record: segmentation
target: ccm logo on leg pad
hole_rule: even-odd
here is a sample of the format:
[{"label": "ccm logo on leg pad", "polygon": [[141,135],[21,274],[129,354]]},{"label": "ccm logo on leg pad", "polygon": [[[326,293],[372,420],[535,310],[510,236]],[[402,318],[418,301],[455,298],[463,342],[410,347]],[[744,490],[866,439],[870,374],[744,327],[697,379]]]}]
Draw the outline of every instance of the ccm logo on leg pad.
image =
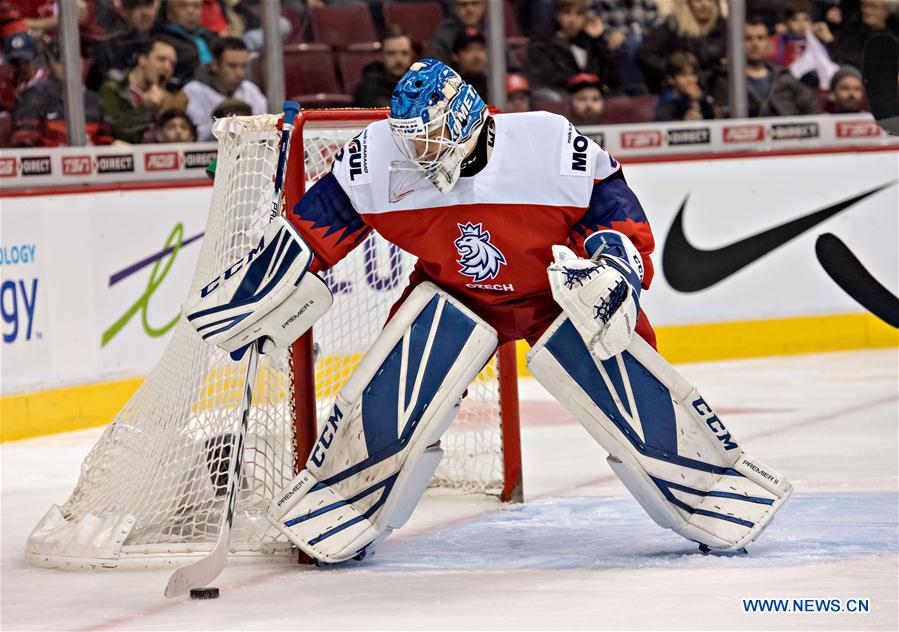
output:
[{"label": "ccm logo on leg pad", "polygon": [[727,429],[708,404],[701,397],[691,403],[693,408],[706,423],[710,429],[721,442],[725,450],[730,450],[738,447],[737,443],[731,439],[731,435]]},{"label": "ccm logo on leg pad", "polygon": [[343,414],[337,405],[335,404],[333,412],[329,417],[324,429],[312,452],[310,459],[317,467],[322,467],[326,455],[325,451],[330,447],[336,431],[338,427],[338,422],[342,419]]}]

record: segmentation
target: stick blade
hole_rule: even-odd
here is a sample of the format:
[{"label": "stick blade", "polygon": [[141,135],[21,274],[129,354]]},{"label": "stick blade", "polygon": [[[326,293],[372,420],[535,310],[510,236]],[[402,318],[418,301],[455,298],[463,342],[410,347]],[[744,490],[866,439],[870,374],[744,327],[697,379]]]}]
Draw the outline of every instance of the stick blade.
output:
[{"label": "stick blade", "polygon": [[175,570],[171,575],[164,592],[165,598],[170,598],[188,594],[192,588],[199,588],[207,586],[219,575],[225,566],[227,555],[227,546],[217,545],[214,551],[208,556]]}]

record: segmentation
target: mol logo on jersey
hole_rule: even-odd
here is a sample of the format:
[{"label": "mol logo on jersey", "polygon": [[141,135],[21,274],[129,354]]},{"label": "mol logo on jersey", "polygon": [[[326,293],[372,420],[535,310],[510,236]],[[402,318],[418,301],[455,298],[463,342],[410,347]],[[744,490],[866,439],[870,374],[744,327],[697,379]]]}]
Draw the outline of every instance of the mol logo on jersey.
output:
[{"label": "mol logo on jersey", "polygon": [[500,250],[490,242],[490,231],[482,230],[482,223],[474,224],[469,222],[465,224],[457,224],[461,234],[454,242],[460,258],[456,261],[461,265],[459,272],[464,275],[472,277],[473,281],[478,282],[498,276],[500,265],[508,263]]}]

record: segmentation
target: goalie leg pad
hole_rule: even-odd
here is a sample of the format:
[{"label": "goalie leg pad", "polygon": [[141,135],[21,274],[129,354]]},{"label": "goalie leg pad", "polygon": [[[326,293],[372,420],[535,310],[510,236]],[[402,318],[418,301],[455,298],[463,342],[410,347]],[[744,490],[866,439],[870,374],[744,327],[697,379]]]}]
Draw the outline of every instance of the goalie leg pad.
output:
[{"label": "goalie leg pad", "polygon": [[612,469],[657,524],[716,550],[739,550],[761,533],[793,490],[791,485],[773,470],[745,454],[699,392],[641,338],[635,336],[625,352],[607,360],[599,360],[591,354],[571,322],[563,315],[554,323],[528,354],[528,367],[541,384],[567,407],[609,454]]},{"label": "goalie leg pad", "polygon": [[408,519],[437,467],[443,452],[435,445],[457,412],[462,394],[492,355],[497,345],[496,332],[468,309],[430,283],[419,285],[401,306],[343,388],[304,469],[270,504],[267,518],[303,551],[321,562],[336,563],[358,556],[392,529],[400,527]]}]

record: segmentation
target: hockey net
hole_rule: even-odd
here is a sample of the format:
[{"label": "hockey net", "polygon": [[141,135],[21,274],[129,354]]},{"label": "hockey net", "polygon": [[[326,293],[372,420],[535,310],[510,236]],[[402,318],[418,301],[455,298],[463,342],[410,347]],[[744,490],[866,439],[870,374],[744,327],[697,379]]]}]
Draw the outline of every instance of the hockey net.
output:
[{"label": "hockey net", "polygon": [[[236,439],[245,367],[220,350],[202,342],[183,316],[160,362],[103,433],[82,464],[79,482],[64,506],[52,506],[27,540],[26,557],[32,564],[67,568],[132,567],[178,564],[185,558],[205,555],[215,544],[224,507],[231,452]],[[291,545],[263,518],[268,502],[300,469],[334,398],[382,327],[389,309],[403,290],[415,259],[374,234],[324,276],[336,298],[331,311],[291,350],[261,356],[254,388],[241,484],[231,539],[231,559],[290,559]],[[216,176],[205,235],[190,292],[195,292],[255,244],[267,224],[279,137],[276,116],[226,118],[215,125],[219,144]],[[520,499],[520,467],[514,349],[506,345],[478,376],[442,443],[446,453],[433,484],[501,496],[504,500]],[[353,110],[302,113],[294,133],[291,162],[303,155],[300,183],[306,188],[329,170],[334,152],[382,112]]]}]

